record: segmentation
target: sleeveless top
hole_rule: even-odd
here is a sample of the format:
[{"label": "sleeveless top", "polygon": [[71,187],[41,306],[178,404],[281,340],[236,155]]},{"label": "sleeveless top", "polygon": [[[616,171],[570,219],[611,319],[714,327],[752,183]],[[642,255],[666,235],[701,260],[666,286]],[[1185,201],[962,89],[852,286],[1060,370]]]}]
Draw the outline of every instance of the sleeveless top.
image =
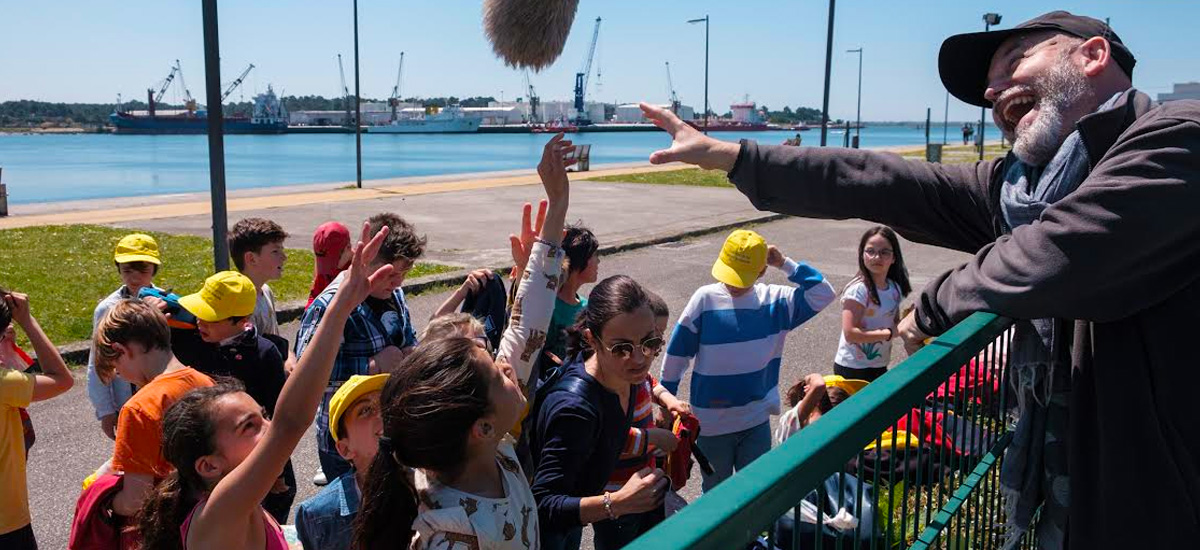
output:
[{"label": "sleeveless top", "polygon": [[[260,511],[263,515],[265,534],[265,550],[289,550],[289,546],[282,529],[275,521],[273,517],[260,507]],[[186,550],[187,544],[186,542],[191,520],[195,512],[206,500],[200,500],[193,508],[184,521],[180,528],[181,546]]]}]

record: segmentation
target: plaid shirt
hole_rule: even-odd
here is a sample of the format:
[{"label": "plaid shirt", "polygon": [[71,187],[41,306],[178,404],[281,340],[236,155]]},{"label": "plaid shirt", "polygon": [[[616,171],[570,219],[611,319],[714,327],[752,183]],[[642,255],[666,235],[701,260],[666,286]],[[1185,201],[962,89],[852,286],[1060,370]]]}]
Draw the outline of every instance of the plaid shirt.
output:
[{"label": "plaid shirt", "polygon": [[[323,434],[328,433],[328,404],[333,394],[340,385],[354,375],[368,375],[370,359],[392,343],[394,334],[395,340],[403,342],[402,349],[416,345],[417,339],[402,289],[398,288],[393,293],[392,298],[399,313],[399,323],[390,334],[383,322],[365,302],[357,306],[346,321],[342,343],[337,354],[317,420],[318,433]],[[329,284],[305,311],[296,339],[295,352],[297,358],[302,357],[344,276],[344,272]],[[323,442],[328,438],[320,437],[319,441]]]}]

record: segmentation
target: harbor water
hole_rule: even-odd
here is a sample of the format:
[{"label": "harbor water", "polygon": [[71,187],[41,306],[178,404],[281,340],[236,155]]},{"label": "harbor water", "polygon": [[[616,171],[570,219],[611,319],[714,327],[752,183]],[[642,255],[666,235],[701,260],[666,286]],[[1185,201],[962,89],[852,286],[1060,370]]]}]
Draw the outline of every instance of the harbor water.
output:
[{"label": "harbor water", "polygon": [[[209,186],[207,137],[202,135],[16,134],[0,136],[0,165],[12,204],[181,193],[206,191]],[[399,177],[488,172],[534,168],[548,134],[363,134],[363,180]],[[242,189],[355,180],[355,138],[353,134],[283,135],[234,135],[225,137],[227,188]],[[591,143],[591,164],[645,162],[651,152],[669,145],[669,136],[663,132],[575,133],[568,137],[578,143]],[[924,128],[909,126],[868,126],[861,130],[861,147],[918,146],[925,142]],[[718,132],[713,136],[727,140],[750,139],[777,145],[796,132],[770,131],[766,132]],[[819,130],[800,132],[805,146],[819,144]],[[839,147],[843,142],[842,129],[829,132],[828,144]],[[960,130],[952,124],[947,137],[950,143],[962,143]],[[942,126],[934,125],[930,141],[941,143]],[[999,136],[994,127],[988,127],[989,139]]]}]

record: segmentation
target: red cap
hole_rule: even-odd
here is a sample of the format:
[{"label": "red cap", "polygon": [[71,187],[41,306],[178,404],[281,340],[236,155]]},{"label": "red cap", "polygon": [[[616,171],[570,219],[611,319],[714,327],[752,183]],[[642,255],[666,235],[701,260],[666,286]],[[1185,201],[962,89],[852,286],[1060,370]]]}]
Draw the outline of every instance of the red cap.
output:
[{"label": "red cap", "polygon": [[346,226],[338,222],[328,222],[319,226],[314,233],[313,240],[313,249],[316,260],[317,273],[334,275],[343,267],[338,264],[342,250],[350,244],[350,233]]}]

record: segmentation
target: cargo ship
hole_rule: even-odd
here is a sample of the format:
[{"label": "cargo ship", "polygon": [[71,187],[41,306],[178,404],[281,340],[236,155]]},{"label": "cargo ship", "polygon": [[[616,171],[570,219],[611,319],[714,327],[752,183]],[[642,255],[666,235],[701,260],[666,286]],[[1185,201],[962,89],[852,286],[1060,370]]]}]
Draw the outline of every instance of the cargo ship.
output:
[{"label": "cargo ship", "polygon": [[[117,134],[206,134],[208,129],[208,112],[197,104],[182,82],[182,73],[178,60],[156,94],[154,89],[147,89],[148,110],[125,110],[121,105],[108,117]],[[233,114],[225,116],[222,130],[226,134],[280,134],[286,132],[288,127],[288,114],[269,84],[267,92],[254,96],[254,105],[251,115]],[[180,82],[180,87],[184,89],[185,109],[157,109],[166,90],[177,77]],[[222,96],[222,102],[239,85],[254,66],[250,65],[235,82],[228,87]]]},{"label": "cargo ship", "polygon": [[754,102],[746,101],[741,103],[735,103],[730,106],[732,118],[727,119],[710,117],[705,125],[705,120],[687,120],[688,124],[697,129],[712,131],[766,131],[770,129],[764,116],[757,108]]}]

